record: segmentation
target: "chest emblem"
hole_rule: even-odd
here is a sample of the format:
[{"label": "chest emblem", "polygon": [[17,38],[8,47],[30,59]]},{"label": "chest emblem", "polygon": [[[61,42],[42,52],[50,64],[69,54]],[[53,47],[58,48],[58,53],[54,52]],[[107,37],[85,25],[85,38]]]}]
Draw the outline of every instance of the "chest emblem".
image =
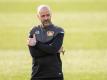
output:
[{"label": "chest emblem", "polygon": [[54,35],[54,31],[47,31],[47,36],[53,36]]},{"label": "chest emblem", "polygon": [[35,31],[35,34],[40,34],[40,32],[39,31]]}]

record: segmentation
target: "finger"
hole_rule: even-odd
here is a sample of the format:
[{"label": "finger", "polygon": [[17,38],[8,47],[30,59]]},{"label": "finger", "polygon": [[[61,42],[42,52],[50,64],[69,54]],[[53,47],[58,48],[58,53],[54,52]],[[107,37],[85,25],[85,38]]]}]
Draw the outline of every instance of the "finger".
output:
[{"label": "finger", "polygon": [[37,35],[33,34],[33,40],[35,44],[36,42],[36,36]]},{"label": "finger", "polygon": [[27,40],[27,44],[29,44],[31,40],[31,38],[28,38]]},{"label": "finger", "polygon": [[33,38],[36,39],[36,35],[34,34],[33,33]]}]

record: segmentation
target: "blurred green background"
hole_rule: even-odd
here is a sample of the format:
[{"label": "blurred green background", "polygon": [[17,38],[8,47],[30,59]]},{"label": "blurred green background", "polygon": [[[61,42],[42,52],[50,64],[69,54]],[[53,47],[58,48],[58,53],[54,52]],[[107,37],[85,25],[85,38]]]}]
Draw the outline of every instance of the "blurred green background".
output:
[{"label": "blurred green background", "polygon": [[63,68],[65,80],[107,80],[107,42],[106,44],[107,38],[107,1],[105,0],[0,0],[0,80],[28,80],[30,79],[32,60],[28,50],[26,42],[28,35],[29,31],[33,26],[38,24],[40,23],[36,16],[36,7],[42,4],[44,4],[49,5],[52,9],[53,13],[52,18],[53,23],[64,28],[65,32],[64,46],[65,52],[66,50],[64,57],[62,54],[61,56],[63,63]]}]

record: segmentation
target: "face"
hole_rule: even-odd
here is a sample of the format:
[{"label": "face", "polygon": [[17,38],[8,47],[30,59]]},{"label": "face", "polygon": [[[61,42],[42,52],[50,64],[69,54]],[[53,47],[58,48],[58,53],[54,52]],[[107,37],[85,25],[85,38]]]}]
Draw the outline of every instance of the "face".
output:
[{"label": "face", "polygon": [[51,16],[50,11],[46,8],[42,8],[44,9],[41,9],[38,15],[39,20],[40,20],[44,27],[46,27],[50,25],[51,23]]}]

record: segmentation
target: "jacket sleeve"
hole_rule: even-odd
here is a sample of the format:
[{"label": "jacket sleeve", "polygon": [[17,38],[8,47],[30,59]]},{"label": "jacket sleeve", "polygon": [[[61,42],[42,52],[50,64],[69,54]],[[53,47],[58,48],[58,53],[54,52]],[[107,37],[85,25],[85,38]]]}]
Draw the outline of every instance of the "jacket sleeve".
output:
[{"label": "jacket sleeve", "polygon": [[37,46],[38,48],[46,53],[51,54],[58,53],[58,52],[61,47],[63,43],[63,41],[64,33],[61,33],[57,34],[55,38],[53,40],[51,44],[47,44],[39,42],[38,42]]},{"label": "jacket sleeve", "polygon": [[[30,53],[32,57],[39,57],[47,55],[45,54],[36,47],[38,46],[28,46],[29,50]],[[33,35],[35,31],[34,27],[30,32],[29,34],[29,38],[33,38]]]},{"label": "jacket sleeve", "polygon": [[45,54],[41,51],[39,49],[38,50],[36,46],[28,46],[30,53],[32,57],[39,57],[47,55]]}]

